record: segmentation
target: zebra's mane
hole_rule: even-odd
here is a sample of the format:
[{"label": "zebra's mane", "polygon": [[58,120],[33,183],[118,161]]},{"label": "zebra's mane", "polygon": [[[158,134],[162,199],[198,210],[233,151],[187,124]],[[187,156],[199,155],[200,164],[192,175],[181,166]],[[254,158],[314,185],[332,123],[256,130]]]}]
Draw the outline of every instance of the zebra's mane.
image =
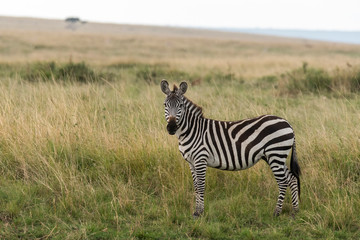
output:
[{"label": "zebra's mane", "polygon": [[173,89],[171,93],[175,94],[178,90],[178,88],[174,83],[173,88]]},{"label": "zebra's mane", "polygon": [[[182,95],[185,100],[186,101],[190,103],[191,105],[195,107],[195,111],[200,114],[200,117],[204,117],[203,115],[203,111],[202,107],[199,106],[192,101],[188,98],[186,96]],[[174,84],[172,93],[176,93],[176,92],[178,89],[178,87]]]},{"label": "zebra's mane", "polygon": [[185,96],[183,96],[185,100],[186,101],[190,103],[191,105],[195,107],[195,112],[196,110],[197,114],[198,112],[200,117],[204,117],[203,115],[203,111],[202,107],[199,106]]}]

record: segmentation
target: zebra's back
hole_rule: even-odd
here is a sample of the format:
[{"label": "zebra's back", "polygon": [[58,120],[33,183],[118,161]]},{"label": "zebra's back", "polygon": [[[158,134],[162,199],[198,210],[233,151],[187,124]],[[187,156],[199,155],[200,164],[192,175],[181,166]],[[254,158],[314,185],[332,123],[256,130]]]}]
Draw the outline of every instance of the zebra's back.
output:
[{"label": "zebra's back", "polygon": [[267,160],[269,164],[278,158],[283,158],[284,155],[288,155],[294,142],[294,133],[292,128],[286,120],[276,116],[268,115],[264,115],[256,118],[243,120],[235,122],[226,122],[207,119],[209,121],[204,136],[204,144],[209,153],[208,166],[226,170],[240,170],[248,168],[252,166],[261,159]]}]

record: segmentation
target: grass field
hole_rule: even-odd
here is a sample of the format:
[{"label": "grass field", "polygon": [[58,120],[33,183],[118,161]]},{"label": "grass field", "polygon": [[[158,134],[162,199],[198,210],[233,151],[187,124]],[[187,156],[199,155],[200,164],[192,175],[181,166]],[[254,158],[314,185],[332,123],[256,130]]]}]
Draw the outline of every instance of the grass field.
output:
[{"label": "grass field", "polygon": [[[0,18],[0,190],[0,239],[7,239],[360,239],[360,46],[214,32],[209,31],[122,25],[88,24],[76,26],[76,30],[67,29],[64,22],[33,19]],[[289,193],[285,201],[283,212],[278,218],[272,215],[278,195],[277,185],[269,167],[263,161],[246,171],[229,172],[212,169],[207,170],[204,216],[196,220],[192,218],[195,203],[190,170],[178,151],[176,138],[167,134],[163,105],[164,97],[159,84],[163,78],[177,84],[184,80],[188,81],[189,88],[186,96],[202,107],[206,117],[224,120],[242,119],[265,114],[273,114],[286,118],[295,130],[299,163],[302,169],[300,212],[292,219]]]}]

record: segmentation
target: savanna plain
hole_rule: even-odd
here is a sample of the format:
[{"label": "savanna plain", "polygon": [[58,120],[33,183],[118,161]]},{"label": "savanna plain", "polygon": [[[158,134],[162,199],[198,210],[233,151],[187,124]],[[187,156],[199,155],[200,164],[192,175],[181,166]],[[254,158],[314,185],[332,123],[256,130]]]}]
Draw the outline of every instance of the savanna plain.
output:
[{"label": "savanna plain", "polygon": [[[85,23],[67,23],[63,21],[0,17],[0,239],[360,239],[360,45],[351,45],[192,29]],[[205,214],[197,219],[191,218],[195,203],[190,170],[178,151],[177,138],[167,134],[163,103],[165,97],[159,88],[161,79],[166,79],[171,84],[187,81],[189,86],[186,96],[203,108],[205,117],[222,120],[239,120],[265,114],[279,115],[291,123],[295,131],[299,164],[302,170],[300,212],[292,219],[289,191],[285,200],[282,214],[278,217],[272,216],[278,194],[277,184],[269,167],[264,161],[247,170],[235,172],[208,169],[206,179]]]}]

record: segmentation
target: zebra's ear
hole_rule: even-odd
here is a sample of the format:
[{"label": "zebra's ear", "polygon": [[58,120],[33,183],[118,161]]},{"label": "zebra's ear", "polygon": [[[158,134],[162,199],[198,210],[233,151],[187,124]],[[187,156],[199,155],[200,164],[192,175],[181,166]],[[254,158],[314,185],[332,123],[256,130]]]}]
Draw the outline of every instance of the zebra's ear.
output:
[{"label": "zebra's ear", "polygon": [[161,81],[161,89],[164,94],[169,95],[171,91],[170,91],[168,82],[164,79]]},{"label": "zebra's ear", "polygon": [[181,82],[179,88],[178,93],[182,95],[183,93],[184,95],[187,90],[188,85],[187,84],[186,82]]}]

